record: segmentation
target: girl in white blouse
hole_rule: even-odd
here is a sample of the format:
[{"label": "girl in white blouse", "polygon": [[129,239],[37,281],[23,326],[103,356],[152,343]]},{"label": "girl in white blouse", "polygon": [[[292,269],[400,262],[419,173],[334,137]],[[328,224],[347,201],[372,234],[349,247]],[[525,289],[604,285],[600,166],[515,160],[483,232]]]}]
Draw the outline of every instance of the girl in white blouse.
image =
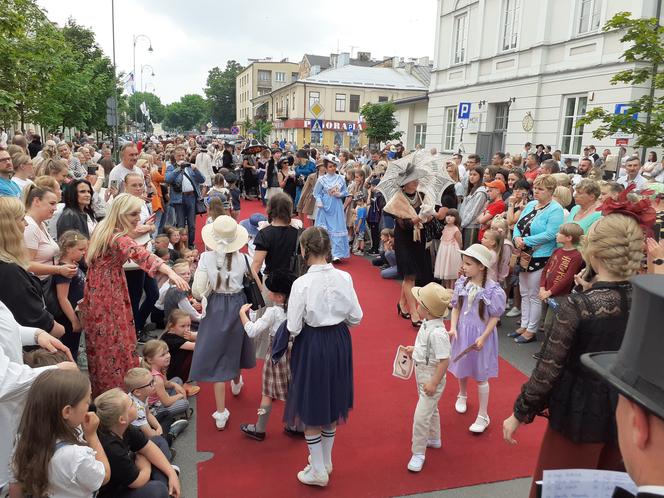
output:
[{"label": "girl in white blouse", "polygon": [[[48,496],[52,498],[89,498],[110,479],[110,465],[96,433],[99,422],[96,414],[88,411],[91,397],[91,389],[88,377],[78,371],[54,369],[41,374],[31,386],[19,428],[19,434],[13,459],[14,480],[21,487],[24,496]],[[43,466],[34,464],[45,462]]]},{"label": "girl in white blouse", "polygon": [[300,422],[305,425],[305,436],[310,454],[310,464],[298,473],[298,479],[304,484],[322,486],[327,485],[332,468],[331,454],[338,420],[346,420],[353,403],[352,345],[349,327],[360,324],[363,314],[354,289],[351,276],[347,273],[336,269],[328,262],[331,257],[331,242],[327,231],[320,227],[310,227],[301,234],[300,242],[302,254],[309,268],[307,273],[294,282],[288,303],[287,318],[287,327],[294,339],[291,360],[292,377],[284,417],[286,422],[292,426]]}]

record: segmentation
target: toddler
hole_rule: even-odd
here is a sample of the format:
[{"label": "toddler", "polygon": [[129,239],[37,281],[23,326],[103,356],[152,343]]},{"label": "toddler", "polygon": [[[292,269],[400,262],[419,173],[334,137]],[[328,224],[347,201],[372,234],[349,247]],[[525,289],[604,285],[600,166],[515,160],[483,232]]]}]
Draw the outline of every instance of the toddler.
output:
[{"label": "toddler", "polygon": [[367,234],[367,215],[368,211],[366,197],[359,197],[356,203],[355,211],[354,230],[353,250],[353,254],[360,256],[364,254],[365,244],[365,238]]},{"label": "toddler", "polygon": [[462,247],[461,220],[458,210],[454,209],[449,209],[445,218],[445,225],[443,229],[437,254],[435,263],[434,276],[442,281],[445,286],[452,288],[457,277],[462,263],[460,251]]}]

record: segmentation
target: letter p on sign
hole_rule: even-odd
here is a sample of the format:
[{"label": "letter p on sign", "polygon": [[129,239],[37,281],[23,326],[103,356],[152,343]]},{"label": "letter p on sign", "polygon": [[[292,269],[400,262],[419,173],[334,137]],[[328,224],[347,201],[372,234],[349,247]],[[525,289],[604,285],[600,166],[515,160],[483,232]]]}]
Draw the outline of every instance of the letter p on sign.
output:
[{"label": "letter p on sign", "polygon": [[460,119],[468,119],[470,118],[470,114],[471,104],[470,102],[460,102],[459,105],[457,118]]}]

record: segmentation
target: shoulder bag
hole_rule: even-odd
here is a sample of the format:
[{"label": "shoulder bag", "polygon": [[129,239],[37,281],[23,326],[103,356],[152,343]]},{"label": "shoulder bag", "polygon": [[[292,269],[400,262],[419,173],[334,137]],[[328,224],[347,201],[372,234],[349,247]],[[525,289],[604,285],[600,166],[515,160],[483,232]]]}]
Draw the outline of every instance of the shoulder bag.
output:
[{"label": "shoulder bag", "polygon": [[305,229],[296,229],[297,233],[294,251],[291,256],[289,264],[289,269],[298,278],[307,272],[307,267],[306,262],[301,254],[299,250],[300,246],[299,241],[302,233]]},{"label": "shoulder bag", "polygon": [[251,309],[255,311],[265,306],[265,302],[262,295],[258,284],[255,280],[251,271],[247,256],[245,254],[244,256],[246,267],[245,273],[243,279],[243,289],[248,303],[252,305]]}]

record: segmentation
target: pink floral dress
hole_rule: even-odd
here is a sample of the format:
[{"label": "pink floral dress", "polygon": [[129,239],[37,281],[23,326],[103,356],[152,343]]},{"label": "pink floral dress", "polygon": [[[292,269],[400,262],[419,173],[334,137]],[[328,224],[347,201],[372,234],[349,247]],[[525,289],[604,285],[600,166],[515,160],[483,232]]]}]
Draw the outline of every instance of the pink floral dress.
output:
[{"label": "pink floral dress", "polygon": [[124,235],[114,239],[106,253],[92,262],[88,270],[83,302],[80,306],[84,325],[89,372],[93,397],[111,388],[123,386],[124,376],[129,369],[138,366],[134,320],[126,281],[122,264],[131,259],[152,277],[156,274],[163,261],[141,245],[137,245],[131,237]]}]

